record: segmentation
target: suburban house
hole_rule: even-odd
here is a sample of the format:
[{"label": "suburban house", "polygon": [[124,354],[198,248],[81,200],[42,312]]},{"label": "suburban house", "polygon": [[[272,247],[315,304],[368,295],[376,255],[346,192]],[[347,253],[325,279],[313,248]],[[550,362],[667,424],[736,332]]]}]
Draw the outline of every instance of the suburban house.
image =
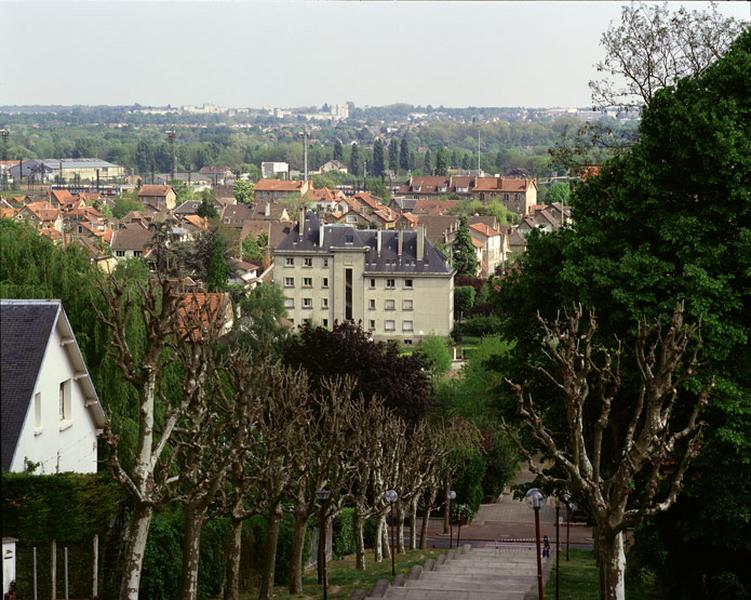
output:
[{"label": "suburban house", "polygon": [[49,196],[50,204],[54,207],[64,211],[68,211],[77,208],[86,208],[86,203],[83,197],[78,196],[74,196],[70,191],[53,189],[54,190],[50,190]]},{"label": "suburban house", "polygon": [[289,164],[285,162],[269,162],[261,162],[261,174],[263,179],[270,179],[275,177],[281,174],[284,178],[288,178],[290,169],[289,168]]},{"label": "suburban house", "polygon": [[114,231],[111,244],[113,256],[117,262],[123,261],[135,257],[147,257],[153,240],[154,234],[153,230],[139,222],[134,222],[123,226]]},{"label": "suburban house", "polygon": [[348,168],[345,164],[340,161],[336,160],[331,160],[324,163],[320,168],[320,172],[323,173],[336,172],[346,174],[348,173]]},{"label": "suburban house", "polygon": [[478,277],[487,278],[494,273],[497,267],[505,262],[508,249],[508,240],[507,236],[497,229],[483,222],[471,223],[468,227],[471,239],[478,258]]},{"label": "suburban house", "polygon": [[330,329],[336,321],[352,320],[359,323],[376,339],[394,340],[412,346],[426,335],[431,334],[447,337],[453,328],[453,302],[454,272],[446,257],[432,245],[426,236],[424,227],[418,227],[416,231],[359,230],[349,225],[324,225],[314,213],[303,213],[297,226],[276,249],[274,256],[274,281],[283,286],[287,313],[292,324],[314,322]]},{"label": "suburban house", "polygon": [[166,209],[173,210],[176,205],[176,195],[174,189],[168,185],[144,184],[140,189],[138,195],[139,200],[146,205],[158,211]]},{"label": "suburban house", "polygon": [[32,469],[41,474],[64,472],[92,473],[97,471],[97,436],[106,425],[106,418],[76,339],[61,302],[57,300],[0,300],[0,322],[2,333],[0,340],[0,401],[2,412],[2,471],[21,472]]},{"label": "suburban house", "polygon": [[234,323],[234,317],[231,299],[228,292],[208,292],[192,291],[182,294],[177,308],[179,321],[179,328],[184,334],[200,338],[210,325],[215,324],[220,328],[219,335],[223,336],[230,332]]},{"label": "suburban house", "polygon": [[52,229],[62,233],[63,229],[63,221],[61,211],[53,206],[47,201],[35,201],[27,204],[16,212],[15,218],[20,221],[25,220],[31,223],[37,230]]},{"label": "suburban house", "polygon": [[312,187],[312,183],[308,181],[265,179],[260,179],[256,184],[254,190],[254,199],[257,204],[268,201],[273,202],[280,200],[286,197],[302,198]]},{"label": "suburban house", "polygon": [[242,228],[246,220],[253,219],[253,210],[248,205],[242,204],[226,205],[221,213],[221,220],[224,225],[235,228]]},{"label": "suburban house", "polygon": [[549,233],[560,228],[567,219],[567,214],[555,209],[550,209],[547,207],[542,207],[527,215],[522,219],[517,227],[518,231],[525,236],[529,234],[532,229],[537,229],[546,233]]}]

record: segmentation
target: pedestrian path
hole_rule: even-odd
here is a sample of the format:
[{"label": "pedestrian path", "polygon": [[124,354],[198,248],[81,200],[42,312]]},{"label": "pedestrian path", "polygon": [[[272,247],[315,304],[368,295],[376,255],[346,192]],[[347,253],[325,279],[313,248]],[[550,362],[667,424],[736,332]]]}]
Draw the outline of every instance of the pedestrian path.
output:
[{"label": "pedestrian path", "polygon": [[534,549],[523,548],[515,549],[488,547],[471,549],[467,545],[460,551],[454,551],[449,554],[449,558],[431,570],[424,570],[418,578],[408,579],[402,587],[390,587],[383,598],[414,600],[523,600],[528,592],[536,588],[537,582],[536,557]]}]

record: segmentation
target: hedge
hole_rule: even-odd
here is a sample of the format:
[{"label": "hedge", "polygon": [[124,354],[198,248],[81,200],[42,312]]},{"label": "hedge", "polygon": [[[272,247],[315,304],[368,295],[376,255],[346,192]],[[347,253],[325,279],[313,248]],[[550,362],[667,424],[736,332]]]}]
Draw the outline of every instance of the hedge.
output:
[{"label": "hedge", "polygon": [[344,508],[333,518],[332,545],[332,553],[334,558],[338,559],[355,552],[355,534],[353,522],[354,514],[354,508]]}]

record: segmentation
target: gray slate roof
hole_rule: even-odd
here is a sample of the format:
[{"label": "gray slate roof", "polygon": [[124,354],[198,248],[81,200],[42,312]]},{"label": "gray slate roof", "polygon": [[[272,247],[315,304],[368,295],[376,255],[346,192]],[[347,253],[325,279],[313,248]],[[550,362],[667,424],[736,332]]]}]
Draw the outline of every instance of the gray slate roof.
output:
[{"label": "gray slate roof", "polygon": [[[425,238],[424,261],[416,261],[417,247],[417,231],[403,231],[403,255],[398,257],[398,231],[388,230],[360,230],[348,225],[324,225],[324,247],[318,247],[320,221],[318,215],[307,213],[305,220],[305,232],[302,240],[299,239],[299,227],[295,227],[290,233],[276,248],[276,254],[286,251],[307,252],[330,252],[333,247],[369,248],[366,255],[365,272],[424,273],[450,275],[453,269],[448,263],[447,258]],[[381,252],[379,257],[377,250],[377,236],[381,234]]]},{"label": "gray slate roof", "polygon": [[39,303],[17,303],[2,301],[0,305],[0,409],[2,421],[1,429],[2,435],[1,439],[2,469],[6,471],[10,469],[17,442],[26,416],[48,341],[57,317],[60,306],[59,302]]}]

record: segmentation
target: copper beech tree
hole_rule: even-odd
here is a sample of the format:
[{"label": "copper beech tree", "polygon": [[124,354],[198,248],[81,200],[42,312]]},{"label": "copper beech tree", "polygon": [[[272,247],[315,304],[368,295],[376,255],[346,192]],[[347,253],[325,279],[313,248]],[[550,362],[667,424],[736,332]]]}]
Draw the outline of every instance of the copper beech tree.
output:
[{"label": "copper beech tree", "polygon": [[[522,385],[509,381],[516,397],[523,428],[528,429],[537,446],[533,449],[523,445],[512,429],[507,426],[533,471],[545,482],[569,490],[586,502],[596,523],[596,542],[601,599],[623,600],[625,567],[623,531],[671,507],[679,496],[684,476],[698,449],[701,429],[699,414],[708,399],[708,390],[693,393],[686,390],[688,380],[696,384],[697,353],[701,345],[698,325],[684,323],[684,307],[680,304],[673,313],[669,327],[639,322],[633,346],[636,388],[624,386],[627,373],[622,372],[622,343],[617,339],[611,348],[596,343],[597,323],[594,310],[586,314],[580,306],[552,325],[540,318],[544,334],[544,352],[552,364],[552,368],[539,367],[539,371],[561,398],[565,420],[563,432],[546,420],[546,414]],[[533,457],[534,451],[541,451],[565,474],[557,478],[542,470]]]}]

